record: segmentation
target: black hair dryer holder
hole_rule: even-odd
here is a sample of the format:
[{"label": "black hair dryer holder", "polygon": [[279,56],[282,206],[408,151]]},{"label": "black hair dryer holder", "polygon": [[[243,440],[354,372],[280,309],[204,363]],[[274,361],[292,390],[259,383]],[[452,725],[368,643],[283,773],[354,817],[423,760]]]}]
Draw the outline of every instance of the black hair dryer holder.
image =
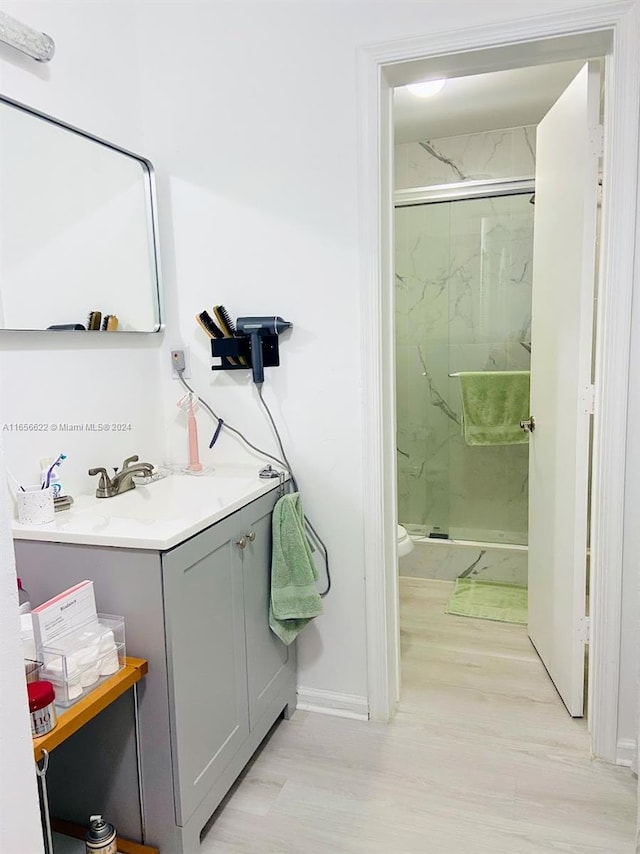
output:
[{"label": "black hair dryer holder", "polygon": [[[219,363],[212,365],[212,370],[245,370],[253,368],[251,348],[251,337],[243,335],[231,338],[225,338],[211,339],[211,351],[214,358],[219,359]],[[279,352],[279,335],[262,335],[259,339],[262,345],[262,361],[264,367],[275,367],[280,365]]]}]

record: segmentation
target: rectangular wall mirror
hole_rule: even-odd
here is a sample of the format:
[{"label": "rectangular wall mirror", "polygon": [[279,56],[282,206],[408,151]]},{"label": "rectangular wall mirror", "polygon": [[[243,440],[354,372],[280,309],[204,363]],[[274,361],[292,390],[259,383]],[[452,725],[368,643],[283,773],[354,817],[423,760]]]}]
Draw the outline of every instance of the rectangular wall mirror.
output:
[{"label": "rectangular wall mirror", "polygon": [[100,312],[99,328],[116,326],[118,332],[156,332],[162,328],[156,212],[152,165],[147,160],[5,98],[0,98],[0,329],[21,330],[88,327],[89,313]]}]

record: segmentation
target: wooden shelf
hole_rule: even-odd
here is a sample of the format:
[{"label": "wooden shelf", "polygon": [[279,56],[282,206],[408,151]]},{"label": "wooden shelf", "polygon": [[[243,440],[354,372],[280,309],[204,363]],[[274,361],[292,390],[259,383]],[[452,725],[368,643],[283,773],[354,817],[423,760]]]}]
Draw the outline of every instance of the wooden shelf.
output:
[{"label": "wooden shelf", "polygon": [[[77,839],[84,840],[86,833],[86,828],[73,823],[52,818],[51,823],[54,831],[63,835]],[[117,851],[121,854],[159,854],[159,849],[151,846],[144,845],[121,838],[117,836]],[[81,849],[84,851],[84,844]]]},{"label": "wooden shelf", "polygon": [[50,753],[52,751],[123,694],[148,672],[148,663],[146,659],[126,657],[124,667],[69,708],[59,712],[56,726],[46,735],[33,739],[34,758],[37,763],[42,758],[44,748]]}]

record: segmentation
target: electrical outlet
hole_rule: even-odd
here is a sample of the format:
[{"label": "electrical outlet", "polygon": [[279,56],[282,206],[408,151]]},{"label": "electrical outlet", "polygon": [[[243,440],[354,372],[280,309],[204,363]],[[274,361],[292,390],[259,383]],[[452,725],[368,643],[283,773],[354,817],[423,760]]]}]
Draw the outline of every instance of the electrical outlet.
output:
[{"label": "electrical outlet", "polygon": [[178,379],[180,375],[185,379],[187,379],[191,377],[190,367],[189,351],[188,347],[182,347],[184,348],[171,350],[170,352],[172,371],[172,377]]}]

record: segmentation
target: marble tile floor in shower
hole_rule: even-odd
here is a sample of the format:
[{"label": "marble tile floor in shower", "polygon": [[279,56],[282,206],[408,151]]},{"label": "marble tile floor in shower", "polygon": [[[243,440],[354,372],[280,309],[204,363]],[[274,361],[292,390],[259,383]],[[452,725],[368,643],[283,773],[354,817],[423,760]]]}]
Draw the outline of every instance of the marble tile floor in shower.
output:
[{"label": "marble tile floor in shower", "polygon": [[453,586],[448,582],[403,578],[401,584],[403,687],[399,709],[390,724],[369,723],[300,711],[278,726],[210,826],[201,846],[205,854],[474,854],[633,854],[637,783],[630,770],[590,760],[585,722],[570,719],[528,640],[525,627],[444,614],[444,607]]}]

